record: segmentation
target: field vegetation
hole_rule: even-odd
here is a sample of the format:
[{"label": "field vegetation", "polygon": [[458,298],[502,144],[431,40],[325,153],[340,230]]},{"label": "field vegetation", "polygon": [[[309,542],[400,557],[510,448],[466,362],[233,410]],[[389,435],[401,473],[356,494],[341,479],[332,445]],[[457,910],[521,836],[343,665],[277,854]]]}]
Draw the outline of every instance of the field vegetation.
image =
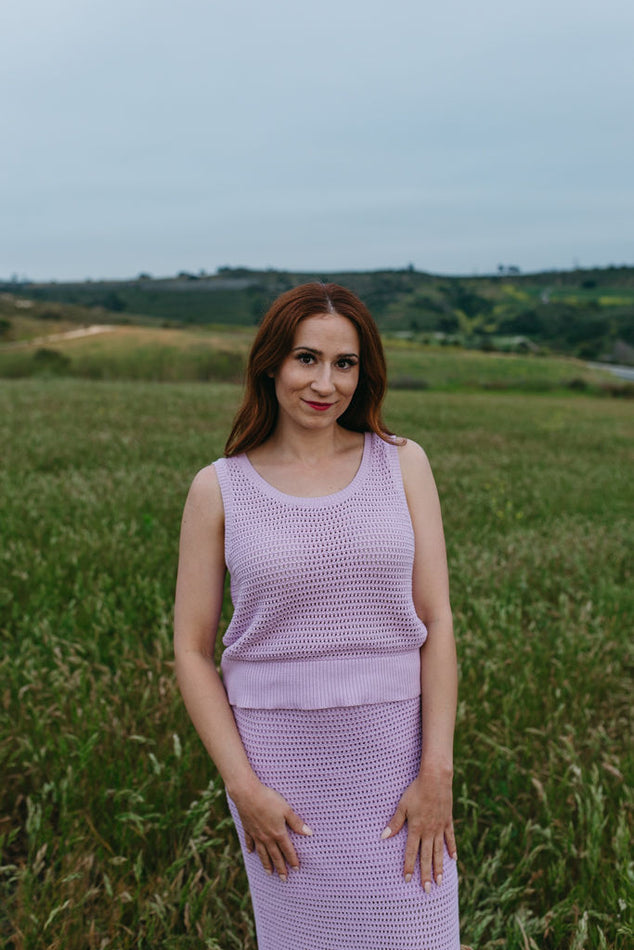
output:
[{"label": "field vegetation", "polygon": [[[247,353],[256,328],[237,325],[181,326],[162,327],[157,321],[138,325],[70,323],[60,318],[51,329],[48,320],[34,316],[42,306],[34,304],[34,313],[13,320],[14,339],[0,346],[0,378],[47,377],[57,376],[104,380],[239,382],[243,375]],[[528,392],[592,392],[598,395],[633,396],[634,385],[625,383],[574,358],[527,354],[496,353],[423,342],[423,337],[391,333],[384,336],[391,386],[396,389],[419,390],[510,390]],[[78,330],[87,335],[75,336]]]},{"label": "field vegetation", "polygon": [[546,351],[591,359],[605,359],[634,365],[634,267],[622,267],[522,275],[517,268],[500,267],[495,274],[479,277],[450,277],[417,272],[412,265],[400,270],[322,274],[224,267],[214,274],[181,272],[177,277],[153,279],[145,273],[132,280],[67,283],[0,283],[5,295],[55,307],[69,303],[80,309],[98,307],[123,320],[137,321],[138,313],[169,322],[200,324],[214,323],[252,325],[258,322],[274,298],[284,290],[308,280],[334,280],[356,291],[367,303],[383,331],[403,331],[474,349],[522,352]]},{"label": "field vegetation", "polygon": [[86,336],[61,338],[57,334],[48,339],[39,337],[33,344],[24,340],[18,345],[0,348],[0,376],[15,378],[30,376],[65,376],[99,380],[205,381],[210,380],[240,382],[253,330],[249,328],[200,328],[189,330],[142,326],[103,325],[92,327],[98,332],[92,333],[86,328]]},{"label": "field vegetation", "polygon": [[[171,646],[172,605],[180,515],[192,474],[220,454],[240,392],[233,382],[152,382],[48,376],[0,380],[1,493],[0,622],[4,645],[0,669],[0,944],[18,950],[157,950],[256,950],[247,886],[222,789],[185,712],[174,682]],[[632,574],[632,404],[559,389],[532,394],[522,385],[499,391],[467,391],[488,358],[450,370],[451,351],[428,355],[424,370],[408,349],[396,342],[390,352],[394,374],[418,374],[434,386],[427,390],[394,390],[388,399],[388,424],[425,445],[435,471],[444,509],[461,677],[456,753],[455,808],[461,880],[462,940],[476,950],[624,950],[634,943],[632,846],[631,627],[634,605]],[[115,362],[116,334],[59,345],[74,367],[107,346]],[[189,344],[171,341],[175,361]],[[220,633],[231,615],[227,598]],[[510,356],[508,367],[525,367]]]}]

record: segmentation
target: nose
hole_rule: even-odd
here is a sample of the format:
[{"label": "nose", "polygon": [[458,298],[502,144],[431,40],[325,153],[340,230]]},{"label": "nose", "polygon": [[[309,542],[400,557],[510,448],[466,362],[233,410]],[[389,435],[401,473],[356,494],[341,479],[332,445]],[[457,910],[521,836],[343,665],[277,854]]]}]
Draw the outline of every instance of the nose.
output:
[{"label": "nose", "polygon": [[335,389],[333,381],[331,366],[325,363],[318,365],[314,378],[311,383],[311,388],[318,394],[324,396],[332,393]]}]

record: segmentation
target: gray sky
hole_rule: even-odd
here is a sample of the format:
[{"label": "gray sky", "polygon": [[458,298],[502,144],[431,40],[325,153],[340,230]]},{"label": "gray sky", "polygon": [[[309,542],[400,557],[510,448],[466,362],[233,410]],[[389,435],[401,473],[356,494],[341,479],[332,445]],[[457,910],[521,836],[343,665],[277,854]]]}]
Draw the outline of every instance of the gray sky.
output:
[{"label": "gray sky", "polygon": [[414,266],[438,273],[486,273],[503,263],[530,269],[634,263],[634,2],[626,0],[438,0],[434,5],[417,0],[268,0],[5,0],[0,11],[0,75],[4,132],[0,156],[0,279],[15,273],[32,279],[126,277],[145,270],[157,276],[224,265],[326,270]]}]

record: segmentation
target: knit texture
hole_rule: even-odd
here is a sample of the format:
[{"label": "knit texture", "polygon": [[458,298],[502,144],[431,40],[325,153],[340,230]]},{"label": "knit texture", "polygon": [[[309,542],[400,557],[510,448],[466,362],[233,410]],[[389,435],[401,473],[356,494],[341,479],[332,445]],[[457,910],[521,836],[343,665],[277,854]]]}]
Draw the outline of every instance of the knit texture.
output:
[{"label": "knit texture", "polygon": [[422,889],[418,861],[411,882],[404,881],[403,868],[407,828],[384,842],[380,837],[406,787],[416,776],[420,760],[421,723],[419,698],[397,702],[332,709],[295,710],[235,708],[234,714],[250,763],[261,780],[281,793],[313,831],[311,838],[290,833],[301,865],[299,871],[290,871],[286,882],[265,873],[258,856],[244,849],[244,834],[235,805],[229,802],[244,854],[256,922],[258,950],[459,950],[458,885],[456,864],[445,851],[442,885],[433,884],[429,895]]},{"label": "knit texture", "polygon": [[361,464],[352,482],[340,492],[313,498],[296,497],[278,491],[260,476],[244,454],[215,463],[225,510],[225,556],[230,575],[234,614],[225,635],[221,670],[231,705],[258,708],[320,708],[413,698],[420,693],[419,650],[426,637],[426,628],[416,613],[412,598],[413,530],[401,477],[397,446],[366,432]]},{"label": "knit texture", "polygon": [[415,611],[412,596],[414,538],[395,445],[366,433],[361,466],[351,483],[343,491],[316,498],[293,497],[278,491],[260,477],[244,455],[215,462],[225,507],[226,562],[230,572],[234,615],[225,635],[222,665],[224,681],[248,760],[261,781],[280,792],[314,832],[309,838],[291,833],[301,866],[283,883],[276,874],[266,876],[257,853],[247,854],[239,812],[228,799],[243,851],[254,909],[259,950],[459,950],[457,865],[445,852],[443,881],[426,894],[421,884],[418,862],[412,882],[404,882],[403,867],[407,829],[384,841],[380,837],[403,792],[418,773],[421,752],[420,651],[427,631]]}]

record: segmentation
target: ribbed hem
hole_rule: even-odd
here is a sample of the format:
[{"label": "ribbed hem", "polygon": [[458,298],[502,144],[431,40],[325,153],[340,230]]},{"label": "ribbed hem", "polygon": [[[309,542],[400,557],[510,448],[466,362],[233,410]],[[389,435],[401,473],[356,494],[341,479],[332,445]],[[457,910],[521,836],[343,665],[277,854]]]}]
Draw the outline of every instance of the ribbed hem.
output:
[{"label": "ribbed hem", "polygon": [[223,659],[221,665],[225,688],[231,705],[246,708],[293,708],[312,709],[372,704],[414,698],[420,694],[420,651],[416,649],[405,653],[294,661],[251,661]]}]

